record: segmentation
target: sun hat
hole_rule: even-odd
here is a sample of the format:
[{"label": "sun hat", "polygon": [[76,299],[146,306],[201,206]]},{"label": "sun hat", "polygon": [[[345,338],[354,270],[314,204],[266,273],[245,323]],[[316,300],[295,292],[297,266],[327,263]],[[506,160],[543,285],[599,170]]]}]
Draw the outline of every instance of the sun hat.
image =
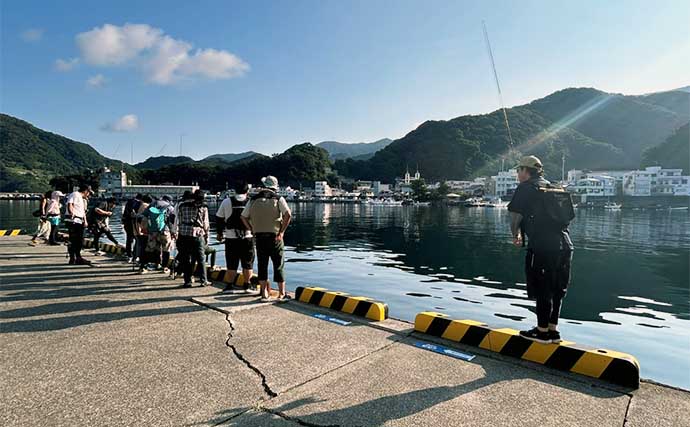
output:
[{"label": "sun hat", "polygon": [[278,180],[276,177],[270,175],[265,177],[261,178],[262,183],[265,188],[269,188],[277,191],[279,189]]}]

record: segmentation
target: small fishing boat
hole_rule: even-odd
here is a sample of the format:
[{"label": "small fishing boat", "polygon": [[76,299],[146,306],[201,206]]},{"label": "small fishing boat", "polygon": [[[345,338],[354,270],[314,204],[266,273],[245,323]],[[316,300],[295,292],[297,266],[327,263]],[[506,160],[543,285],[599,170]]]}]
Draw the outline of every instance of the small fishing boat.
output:
[{"label": "small fishing boat", "polygon": [[613,202],[608,202],[604,205],[604,209],[607,210],[613,210],[611,211],[620,210],[621,208],[621,204],[620,204]]}]

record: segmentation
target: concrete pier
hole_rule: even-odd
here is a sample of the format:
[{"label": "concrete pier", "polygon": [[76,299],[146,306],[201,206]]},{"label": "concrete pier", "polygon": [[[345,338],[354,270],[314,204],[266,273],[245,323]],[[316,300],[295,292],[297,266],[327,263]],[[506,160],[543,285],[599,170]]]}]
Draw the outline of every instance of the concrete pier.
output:
[{"label": "concrete pier", "polygon": [[[219,293],[217,287],[184,289],[160,273],[137,275],[130,266],[111,256],[91,257],[99,267],[67,266],[64,247],[28,246],[28,236],[0,237],[0,419],[1,426],[70,426],[93,425],[124,426],[484,426],[690,426],[690,392],[643,381],[639,390],[624,389],[595,379],[554,370],[490,352],[416,334],[409,323],[393,320],[376,322],[296,302],[260,303],[255,296]],[[469,362],[417,348],[419,342],[434,342],[477,356]],[[320,312],[352,323],[345,325],[313,317]]]}]

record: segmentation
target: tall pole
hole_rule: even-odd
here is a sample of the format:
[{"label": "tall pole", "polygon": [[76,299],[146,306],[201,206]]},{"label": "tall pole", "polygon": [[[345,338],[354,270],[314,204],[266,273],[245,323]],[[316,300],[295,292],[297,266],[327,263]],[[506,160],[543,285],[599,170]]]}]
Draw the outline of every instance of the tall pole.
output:
[{"label": "tall pole", "polygon": [[563,153],[562,156],[562,182],[565,182],[565,153]]},{"label": "tall pole", "polygon": [[132,166],[134,164],[133,157],[133,140],[130,141],[131,145],[131,162]]}]

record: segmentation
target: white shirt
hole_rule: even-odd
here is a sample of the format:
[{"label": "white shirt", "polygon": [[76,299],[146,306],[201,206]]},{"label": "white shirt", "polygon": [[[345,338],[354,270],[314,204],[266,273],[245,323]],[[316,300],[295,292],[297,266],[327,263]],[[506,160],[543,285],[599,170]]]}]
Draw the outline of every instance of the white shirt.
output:
[{"label": "white shirt", "polygon": [[[229,198],[224,199],[216,212],[216,216],[223,218],[226,220],[231,216],[233,211],[232,202],[230,196]],[[229,229],[225,228],[223,234],[224,238],[228,239],[247,238],[252,238],[251,230],[245,230]],[[234,196],[240,201],[243,201],[248,197],[245,195]],[[242,209],[244,208],[238,207],[234,209]]]},{"label": "white shirt", "polygon": [[86,215],[85,212],[86,209],[85,202],[81,193],[76,191],[69,195],[67,201],[67,205],[72,205],[71,213],[75,219],[80,217],[81,221],[74,221],[78,223],[83,223]]}]

